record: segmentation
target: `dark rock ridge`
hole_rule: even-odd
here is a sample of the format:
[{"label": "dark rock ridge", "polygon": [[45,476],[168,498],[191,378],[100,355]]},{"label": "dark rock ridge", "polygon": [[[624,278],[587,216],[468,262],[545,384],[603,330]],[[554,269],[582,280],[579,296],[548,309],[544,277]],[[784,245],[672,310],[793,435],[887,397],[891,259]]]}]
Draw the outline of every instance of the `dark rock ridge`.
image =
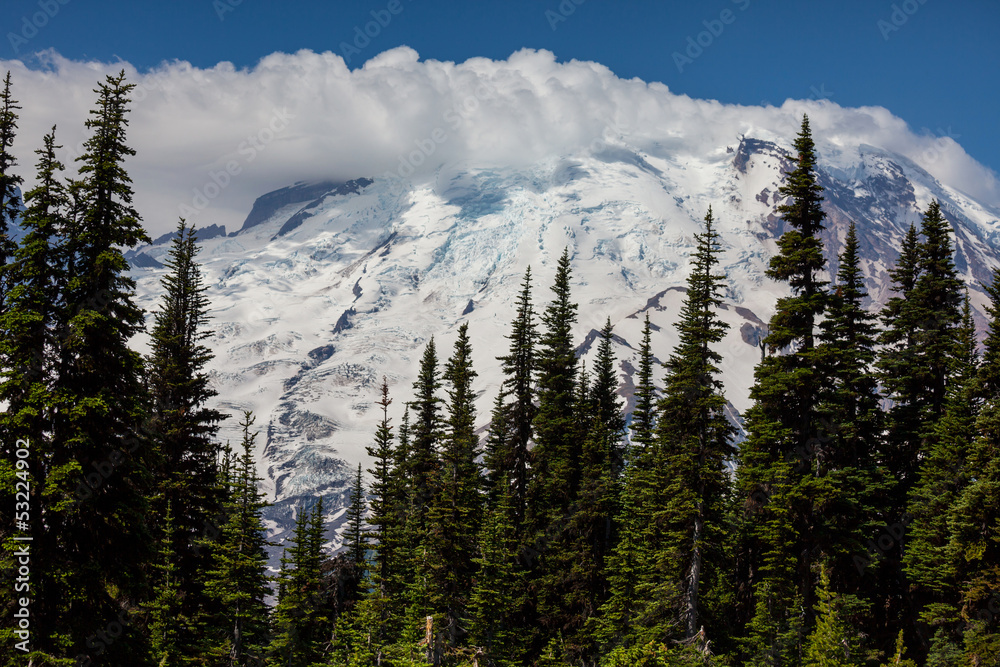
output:
[{"label": "dark rock ridge", "polygon": [[[217,237],[226,235],[225,225],[219,225],[211,224],[211,225],[196,228],[196,240],[203,241]],[[176,230],[162,235],[153,240],[151,244],[154,246],[169,243],[177,236]]]}]

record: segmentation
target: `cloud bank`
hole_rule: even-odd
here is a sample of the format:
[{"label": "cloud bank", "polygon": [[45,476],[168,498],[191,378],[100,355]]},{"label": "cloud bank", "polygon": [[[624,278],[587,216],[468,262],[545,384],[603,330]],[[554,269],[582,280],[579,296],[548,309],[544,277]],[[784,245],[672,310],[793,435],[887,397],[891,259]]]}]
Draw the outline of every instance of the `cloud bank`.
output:
[{"label": "cloud bank", "polygon": [[85,137],[84,121],[96,97],[93,90],[105,75],[125,69],[128,80],[136,84],[128,141],[138,154],[127,163],[136,190],[136,205],[152,236],[172,229],[181,214],[199,225],[225,224],[230,231],[237,229],[257,196],[300,180],[346,179],[390,173],[416,180],[428,178],[443,164],[458,162],[476,166],[523,166],[548,158],[585,151],[601,142],[619,142],[658,154],[705,155],[733,144],[741,134],[779,139],[787,146],[796,133],[802,112],[808,112],[821,154],[866,143],[904,155],[946,183],[994,206],[1000,205],[1000,186],[996,174],[970,157],[953,138],[918,134],[883,107],[844,108],[827,101],[788,100],[779,107],[727,105],[671,93],[664,84],[617,78],[606,66],[591,62],[558,62],[549,51],[521,50],[505,60],[474,58],[463,63],[422,61],[413,49],[403,46],[382,53],[352,72],[337,53],[270,54],[251,69],[237,70],[228,62],[203,70],[178,61],[141,73],[129,64],[70,61],[51,51],[40,55],[42,66],[31,70],[20,61],[0,61],[0,70],[13,72],[14,95],[23,106],[14,150],[27,186],[34,180],[35,154],[45,132],[55,123],[62,157],[70,170]]}]

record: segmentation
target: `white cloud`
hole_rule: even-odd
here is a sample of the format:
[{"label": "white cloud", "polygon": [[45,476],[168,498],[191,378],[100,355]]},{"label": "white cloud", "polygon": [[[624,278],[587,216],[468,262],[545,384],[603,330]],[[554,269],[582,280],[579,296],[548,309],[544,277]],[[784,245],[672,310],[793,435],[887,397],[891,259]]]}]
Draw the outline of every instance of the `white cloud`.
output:
[{"label": "white cloud", "polygon": [[443,163],[459,161],[481,166],[529,164],[542,158],[582,151],[604,136],[653,151],[698,154],[718,151],[745,134],[792,141],[802,113],[808,112],[820,146],[852,148],[863,142],[903,154],[945,182],[991,205],[1000,204],[1000,187],[995,173],[972,159],[955,140],[918,134],[882,107],[844,108],[826,101],[786,101],[781,107],[744,107],[674,95],[663,84],[621,79],[601,64],[576,61],[558,63],[551,52],[522,50],[501,61],[477,58],[462,63],[421,61],[414,50],[402,46],[374,57],[352,72],[338,54],[306,52],[269,55],[251,69],[237,70],[228,62],[203,70],[184,62],[166,63],[143,74],[127,63],[76,62],[52,53],[42,54],[42,69],[28,69],[20,61],[0,61],[0,70],[12,70],[16,97],[23,107],[15,151],[28,184],[34,176],[35,151],[48,128],[58,123],[57,142],[65,145],[64,157],[78,151],[97,81],[124,68],[129,81],[138,84],[128,138],[138,154],[127,164],[136,192],[136,204],[153,236],[172,228],[183,206],[209,204],[192,219],[200,226],[214,223],[237,229],[257,196],[299,180],[345,179],[413,169],[413,178],[424,178]]}]

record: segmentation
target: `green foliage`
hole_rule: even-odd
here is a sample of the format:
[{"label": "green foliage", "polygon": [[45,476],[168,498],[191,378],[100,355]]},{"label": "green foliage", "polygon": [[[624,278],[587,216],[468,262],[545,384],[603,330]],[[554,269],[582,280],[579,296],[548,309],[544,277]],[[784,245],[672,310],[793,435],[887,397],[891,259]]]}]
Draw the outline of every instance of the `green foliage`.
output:
[{"label": "green foliage", "polygon": [[865,664],[858,634],[843,615],[844,601],[831,591],[829,575],[825,567],[822,567],[817,589],[816,624],[805,645],[803,667],[851,667]]},{"label": "green foliage", "polygon": [[528,527],[531,532],[544,531],[568,512],[576,493],[579,479],[579,444],[575,437],[578,432],[574,411],[574,403],[577,386],[577,363],[572,337],[572,327],[577,319],[577,305],[571,301],[571,274],[569,252],[567,248],[560,257],[552,290],[554,297],[541,318],[545,328],[535,360],[538,406],[534,421],[535,446],[531,452],[532,474],[528,489],[527,514]]},{"label": "green foliage", "polygon": [[366,554],[368,547],[368,535],[365,529],[365,516],[367,512],[367,504],[364,491],[361,465],[359,462],[352,489],[351,502],[347,514],[348,520],[345,532],[345,550],[353,564],[359,568],[364,569],[367,564]]},{"label": "green foliage", "polygon": [[207,572],[206,593],[214,602],[218,612],[208,621],[212,660],[222,661],[231,667],[248,665],[264,653],[269,638],[269,619],[265,597],[271,593],[267,574],[266,533],[260,514],[267,504],[259,490],[253,451],[257,432],[250,432],[255,419],[250,412],[245,412],[240,424],[242,431],[242,452],[229,469],[224,467],[220,474],[228,476],[223,480],[229,492],[223,511],[226,518],[216,542],[206,544],[212,552],[211,569]]},{"label": "green foliage", "polygon": [[474,560],[477,570],[469,604],[469,644],[482,650],[484,664],[493,667],[512,667],[521,663],[523,648],[522,644],[521,613],[524,574],[517,560],[517,540],[513,522],[515,511],[510,500],[511,491],[505,485],[505,490],[497,505],[491,508],[487,514],[477,540],[478,552]]},{"label": "green foliage", "polygon": [[[531,294],[531,266],[526,269],[517,303],[517,312],[507,337],[510,342],[508,354],[497,358],[505,375],[503,389],[498,396],[490,431],[491,442],[485,460],[491,497],[495,502],[500,494],[497,485],[505,477],[513,486],[512,502],[514,509],[515,530],[519,530],[525,518],[528,478],[529,444],[533,435],[533,421],[536,414],[534,376],[536,365],[536,343],[538,338]],[[505,393],[513,398],[510,404],[504,403]]]}]

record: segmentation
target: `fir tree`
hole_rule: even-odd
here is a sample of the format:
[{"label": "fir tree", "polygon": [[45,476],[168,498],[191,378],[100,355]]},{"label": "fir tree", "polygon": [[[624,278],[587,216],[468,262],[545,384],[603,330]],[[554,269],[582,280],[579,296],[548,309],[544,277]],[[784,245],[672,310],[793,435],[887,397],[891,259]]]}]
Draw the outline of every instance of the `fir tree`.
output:
[{"label": "fir tree", "polygon": [[321,496],[312,512],[307,513],[304,507],[299,509],[291,547],[286,549],[279,578],[279,595],[273,614],[273,637],[267,654],[279,664],[309,666],[321,660],[325,652],[327,640],[332,631],[333,621],[321,581],[321,569],[324,526],[323,521],[323,500]]},{"label": "fir tree", "polygon": [[538,408],[534,421],[535,446],[531,452],[531,478],[528,490],[527,516],[530,529],[536,531],[544,530],[568,511],[575,496],[579,478],[580,454],[579,445],[574,436],[577,432],[573,406],[577,384],[577,367],[575,351],[572,341],[572,328],[577,319],[577,305],[571,302],[570,280],[571,276],[569,252],[567,248],[559,259],[553,290],[554,298],[541,318],[545,328],[536,358]]},{"label": "fir tree", "polygon": [[[782,665],[801,648],[803,625],[809,626],[814,590],[812,560],[818,535],[811,519],[830,493],[830,485],[816,468],[815,445],[829,438],[829,426],[821,422],[818,408],[821,390],[827,384],[820,351],[816,350],[816,320],[826,308],[827,293],[820,275],[825,265],[819,233],[823,230],[822,188],[817,182],[815,150],[807,117],[795,142],[795,167],[778,193],[790,200],[777,208],[787,227],[778,242],[779,253],[771,258],[767,276],[788,283],[792,295],[779,299],[764,342],[772,354],[758,364],[751,393],[754,404],[745,415],[748,437],[741,447],[738,474],[738,492],[748,500],[750,535],[745,543],[753,576],[753,618],[749,626],[748,651],[755,656],[753,664]],[[805,609],[804,619],[796,612],[799,606]]]},{"label": "fir tree", "polygon": [[533,421],[536,415],[534,377],[536,365],[536,347],[537,334],[531,294],[531,266],[526,269],[517,303],[517,312],[511,327],[511,332],[507,337],[510,342],[509,352],[506,356],[498,357],[505,375],[504,388],[513,399],[505,415],[495,411],[497,421],[497,434],[504,423],[509,431],[502,445],[498,444],[490,466],[494,480],[506,476],[513,485],[512,501],[514,509],[515,528],[519,529],[525,517],[528,480],[529,445],[533,435]]},{"label": "fir tree", "polygon": [[[60,472],[48,475],[45,493],[50,499],[45,525],[52,537],[37,545],[39,570],[52,578],[52,598],[62,607],[53,618],[38,618],[38,643],[63,653],[84,653],[95,622],[105,625],[129,609],[130,601],[140,599],[146,586],[144,564],[153,558],[153,541],[146,522],[153,452],[142,427],[146,419],[141,355],[128,347],[128,341],[144,327],[144,317],[134,300],[135,284],[121,250],[149,240],[132,205],[131,181],[124,168],[124,160],[135,152],[125,144],[129,92],[135,86],[124,83],[124,72],[99,84],[97,104],[86,124],[92,135],[85,141],[78,180],[71,187],[71,222],[67,231],[68,281],[55,318],[60,344],[54,387],[51,470]],[[137,626],[129,623],[123,636],[107,647],[105,659],[125,664],[145,653]]]},{"label": "fir tree", "polygon": [[[887,483],[883,469],[878,467],[877,455],[884,425],[874,368],[876,337],[875,317],[863,308],[867,293],[860,267],[856,227],[851,223],[839,261],[836,286],[829,296],[826,315],[820,332],[822,363],[829,378],[820,394],[819,420],[826,425],[821,437],[817,437],[806,454],[816,460],[813,473],[825,478],[816,482],[816,489],[822,492],[822,510],[815,519],[818,542],[815,548],[827,560],[824,568],[834,590],[850,595],[861,594],[877,607],[878,595],[889,595],[881,579],[893,575],[879,567],[871,570],[878,575],[876,588],[871,581],[862,582],[856,563],[856,557],[866,551],[865,541],[885,525],[887,517],[879,516],[884,505]],[[881,639],[887,642],[894,638],[887,636]]]},{"label": "fir tree", "polygon": [[[919,468],[917,480],[910,494],[909,511],[911,517],[908,546],[903,557],[904,567],[917,603],[922,606],[921,621],[929,625],[938,624],[956,618],[959,599],[955,567],[957,563],[952,558],[949,520],[952,506],[977,472],[969,469],[967,459],[980,402],[976,384],[978,359],[975,329],[967,295],[963,309],[963,324],[956,333],[955,348],[950,356],[951,366],[948,394],[942,417],[934,424],[932,433],[928,434],[928,451]],[[924,636],[929,638],[933,632],[925,630]]]},{"label": "fir tree", "polygon": [[817,622],[805,645],[803,667],[851,667],[865,664],[859,641],[858,634],[842,616],[842,601],[831,591],[829,576],[824,566],[821,570],[817,593]]},{"label": "fir tree", "polygon": [[399,590],[394,584],[397,580],[399,571],[401,528],[397,507],[398,502],[394,466],[394,436],[388,415],[388,408],[391,402],[387,380],[384,376],[380,390],[380,400],[375,403],[382,409],[382,419],[376,430],[374,444],[365,449],[374,462],[374,467],[367,469],[371,476],[370,499],[371,514],[368,522],[371,527],[369,535],[372,539],[373,561],[370,571],[371,588],[366,605],[372,615],[373,641],[380,645],[386,642],[395,628],[395,604],[398,600]]},{"label": "fir tree", "polygon": [[961,317],[962,285],[955,272],[947,222],[942,215],[938,201],[932,201],[923,217],[920,232],[924,241],[915,246],[912,229],[905,240],[895,271],[891,274],[898,296],[888,302],[882,314],[885,331],[881,339],[884,349],[879,360],[882,384],[893,405],[889,413],[889,470],[899,481],[895,495],[905,497],[915,483],[924,440],[942,414],[955,332]]},{"label": "fir tree", "polygon": [[145,606],[150,616],[149,629],[153,660],[157,665],[168,666],[186,664],[184,657],[191,650],[185,651],[183,636],[197,635],[204,629],[198,624],[192,623],[192,619],[186,617],[183,611],[181,586],[174,548],[175,536],[175,525],[173,519],[172,505],[168,503],[166,512],[158,562],[153,567],[160,572],[154,589],[153,600]]},{"label": "fir tree", "polygon": [[504,490],[497,504],[489,510],[477,539],[478,552],[474,562],[478,567],[469,603],[469,643],[482,650],[485,664],[495,667],[511,667],[522,663],[523,633],[520,600],[523,583],[523,574],[517,560],[517,539],[513,521],[515,510],[510,501],[511,487],[504,483]]},{"label": "fir tree", "polygon": [[656,405],[658,393],[654,382],[653,371],[653,365],[654,361],[651,344],[651,327],[647,311],[645,318],[641,344],[639,350],[639,364],[634,394],[635,398],[635,406],[631,417],[632,441],[633,448],[646,449],[652,444],[654,436],[656,423]]},{"label": "fir tree", "polygon": [[7,299],[10,288],[15,284],[6,269],[16,250],[16,245],[9,235],[9,226],[14,223],[20,213],[19,186],[22,182],[22,178],[12,172],[16,164],[16,159],[11,151],[16,135],[19,105],[12,95],[11,73],[8,71],[4,80],[4,88],[0,96],[0,315],[6,312],[8,307]]},{"label": "fir tree", "polygon": [[409,479],[411,511],[414,515],[416,527],[423,531],[427,526],[426,517],[439,471],[437,451],[442,436],[443,426],[440,414],[442,400],[436,394],[441,385],[434,339],[430,339],[422,357],[418,377],[413,386],[415,398],[410,404],[416,414],[410,435],[409,450],[406,462],[406,473]]},{"label": "fir tree", "polygon": [[363,569],[367,563],[368,536],[365,527],[365,516],[367,512],[367,504],[364,492],[361,464],[359,462],[351,494],[351,502],[347,513],[348,521],[345,533],[344,547],[350,561],[356,566]]},{"label": "fir tree", "polygon": [[977,396],[982,403],[973,428],[973,438],[966,457],[966,469],[970,479],[949,510],[949,565],[954,568],[954,580],[959,583],[959,616],[966,621],[965,644],[970,664],[989,664],[1000,656],[1000,632],[997,609],[1000,598],[1000,270],[994,269],[991,284],[984,286],[990,302],[987,306],[988,324],[977,381]]},{"label": "fir tree", "polygon": [[[706,596],[721,592],[704,590],[723,568],[723,544],[727,541],[723,521],[729,481],[725,463],[736,454],[731,442],[734,432],[725,415],[726,402],[719,377],[721,356],[713,349],[723,338],[728,327],[717,314],[724,277],[714,272],[718,263],[719,239],[711,209],[706,213],[704,231],[698,234],[685,298],[677,328],[680,340],[666,364],[668,372],[658,411],[660,415],[653,465],[657,473],[650,489],[655,495],[646,501],[652,509],[652,522],[663,531],[655,543],[653,573],[670,573],[667,580],[656,582],[652,589],[677,586],[676,612],[665,617],[679,626],[685,639],[696,637],[705,622]],[[670,601],[670,595],[660,596],[660,604]],[[661,612],[653,612],[652,618],[665,618]],[[666,634],[669,624],[660,630]]]},{"label": "fir tree", "polygon": [[265,599],[270,593],[267,574],[266,533],[261,514],[267,503],[259,490],[253,451],[257,432],[250,432],[255,418],[246,411],[240,424],[243,434],[241,454],[233,463],[227,484],[231,492],[224,506],[225,521],[217,541],[211,545],[212,569],[207,572],[206,592],[220,611],[210,622],[209,633],[212,643],[212,662],[230,667],[246,667],[262,657],[269,635],[269,619]]},{"label": "fir tree", "polygon": [[[161,311],[156,313],[151,338],[152,353],[149,359],[147,382],[151,396],[150,419],[146,429],[153,439],[157,455],[153,472],[157,491],[152,504],[153,526],[167,504],[173,507],[176,526],[174,547],[185,614],[194,615],[206,605],[202,573],[209,568],[208,553],[197,547],[193,539],[221,510],[223,498],[217,483],[218,472],[216,468],[218,449],[215,439],[223,414],[205,406],[216,394],[204,369],[213,356],[203,343],[212,333],[205,330],[208,305],[200,269],[196,261],[198,250],[195,230],[181,221],[166,262],[169,271],[161,281],[164,293]],[[195,638],[186,637],[183,644],[196,645]]]},{"label": "fir tree", "polygon": [[430,510],[427,540],[429,556],[431,587],[430,603],[442,616],[442,630],[447,633],[449,646],[456,647],[465,632],[463,625],[474,572],[475,541],[481,523],[480,472],[477,461],[478,439],[475,433],[475,417],[473,381],[477,375],[472,366],[472,352],[466,322],[459,329],[453,354],[446,364],[443,377],[448,388],[447,423],[440,460],[440,469]]},{"label": "fir tree", "polygon": [[[47,557],[53,571],[59,558],[54,546],[57,536],[46,529],[47,499],[44,493],[50,476],[55,479],[72,473],[75,468],[68,461],[54,467],[50,424],[53,416],[52,382],[55,371],[54,357],[59,343],[54,334],[55,316],[59,303],[59,288],[65,277],[57,237],[65,228],[66,193],[56,175],[63,166],[55,159],[54,131],[45,136],[44,148],[35,152],[39,155],[37,186],[26,194],[27,207],[21,224],[25,233],[13,261],[5,270],[13,286],[8,298],[9,309],[0,314],[0,328],[5,334],[0,343],[0,399],[6,406],[0,417],[0,496],[4,503],[0,508],[0,516],[8,527],[16,524],[14,514],[18,481],[29,484],[29,507],[42,514],[32,516],[29,530],[34,548],[33,559],[41,565]],[[34,591],[32,613],[38,635],[53,627],[59,612],[61,591],[58,578],[39,577],[32,583]],[[5,581],[9,604],[3,604],[4,616],[12,629],[16,624],[11,616],[15,600],[14,580]],[[16,469],[18,440],[28,443],[27,468]],[[14,566],[13,552],[19,545],[7,540],[2,561],[3,568]]]}]

